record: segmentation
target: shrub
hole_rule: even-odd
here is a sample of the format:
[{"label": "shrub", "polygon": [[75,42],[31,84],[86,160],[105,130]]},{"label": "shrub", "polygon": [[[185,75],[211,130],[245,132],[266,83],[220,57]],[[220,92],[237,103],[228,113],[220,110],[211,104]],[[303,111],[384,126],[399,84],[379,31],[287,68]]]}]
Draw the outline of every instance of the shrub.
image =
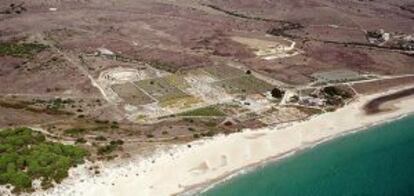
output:
[{"label": "shrub", "polygon": [[284,95],[284,91],[281,90],[277,88],[273,88],[275,89],[272,89],[271,93],[272,97],[279,99],[281,99]]},{"label": "shrub", "polygon": [[124,141],[119,139],[118,140],[114,140],[109,143],[112,145],[123,145],[124,143]]},{"label": "shrub", "polygon": [[87,141],[83,138],[77,138],[75,142],[76,143],[86,143]]},{"label": "shrub", "polygon": [[98,154],[101,155],[108,154],[114,151],[119,146],[115,145],[107,144],[109,145],[102,146],[98,148]]},{"label": "shrub", "polygon": [[103,136],[101,135],[96,137],[95,136],[95,140],[100,141],[106,141],[107,139]]},{"label": "shrub", "polygon": [[80,134],[86,132],[86,129],[82,128],[70,128],[72,129],[67,129],[63,132],[66,134],[71,136],[75,136]]},{"label": "shrub", "polygon": [[207,132],[202,134],[202,136],[209,137],[211,137],[215,135],[215,132],[211,130]]},{"label": "shrub", "polygon": [[123,145],[125,143],[121,140],[114,140],[112,141],[108,144],[104,146],[99,147],[98,150],[98,154],[101,155],[109,154],[116,150],[117,148],[118,150],[119,145]]}]

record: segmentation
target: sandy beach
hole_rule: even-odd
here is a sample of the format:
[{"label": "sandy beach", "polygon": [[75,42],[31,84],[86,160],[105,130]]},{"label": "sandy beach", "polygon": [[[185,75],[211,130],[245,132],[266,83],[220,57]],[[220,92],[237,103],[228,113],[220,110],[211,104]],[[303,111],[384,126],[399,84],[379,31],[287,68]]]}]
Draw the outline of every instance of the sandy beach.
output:
[{"label": "sandy beach", "polygon": [[[172,147],[167,150],[160,150],[152,156],[148,158],[139,157],[132,159],[128,162],[115,165],[104,165],[99,176],[93,176],[87,172],[87,166],[81,166],[76,169],[71,170],[71,177],[56,187],[45,192],[37,192],[33,195],[68,195],[105,196],[166,195],[182,194],[189,190],[206,186],[232,175],[244,168],[251,167],[268,160],[272,160],[284,157],[302,149],[311,147],[317,144],[358,130],[394,119],[410,113],[414,112],[414,99],[403,99],[393,102],[395,110],[373,115],[366,115],[362,108],[365,103],[372,99],[387,94],[383,93],[366,96],[361,96],[355,101],[333,113],[327,113],[314,117],[309,120],[276,127],[253,130],[246,130],[242,132],[226,136],[220,135],[213,138],[193,142],[187,145],[181,145]],[[392,94],[396,90],[387,92]]]}]

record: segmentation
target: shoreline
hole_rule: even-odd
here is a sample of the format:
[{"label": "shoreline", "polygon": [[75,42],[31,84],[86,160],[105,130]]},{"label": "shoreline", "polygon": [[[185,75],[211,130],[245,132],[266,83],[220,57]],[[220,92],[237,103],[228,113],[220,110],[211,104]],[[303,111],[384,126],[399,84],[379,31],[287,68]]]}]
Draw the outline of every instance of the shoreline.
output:
[{"label": "shoreline", "polygon": [[182,192],[173,195],[180,195],[187,196],[202,193],[207,191],[211,189],[220,184],[232,179],[238,176],[265,166],[269,164],[275,164],[284,159],[313,148],[322,144],[327,144],[325,143],[331,142],[337,139],[341,139],[342,137],[366,131],[377,126],[380,126],[397,120],[402,119],[411,115],[414,115],[414,112],[406,114],[402,114],[394,118],[386,119],[382,121],[377,123],[352,130],[347,131],[337,135],[331,137],[323,138],[316,142],[299,148],[293,149],[285,153],[272,157],[266,159],[257,163],[252,164],[236,170],[226,175],[221,176],[214,180],[196,185],[193,186]]},{"label": "shoreline", "polygon": [[414,112],[414,99],[408,99],[396,100],[394,105],[399,109],[373,115],[366,115],[363,109],[364,104],[375,98],[400,91],[405,89],[398,89],[372,95],[358,97],[355,101],[331,113],[327,113],[312,117],[306,121],[296,122],[288,126],[265,128],[253,130],[247,129],[242,132],[228,135],[219,135],[209,139],[197,140],[185,145],[172,145],[169,149],[159,150],[149,157],[136,157],[118,165],[104,165],[100,175],[94,176],[85,172],[86,166],[71,171],[70,177],[61,184],[49,190],[36,192],[32,195],[85,195],[89,196],[96,195],[116,195],[125,196],[138,194],[143,195],[186,195],[207,190],[217,184],[237,175],[241,172],[259,167],[269,162],[274,162],[331,140],[404,117]]}]

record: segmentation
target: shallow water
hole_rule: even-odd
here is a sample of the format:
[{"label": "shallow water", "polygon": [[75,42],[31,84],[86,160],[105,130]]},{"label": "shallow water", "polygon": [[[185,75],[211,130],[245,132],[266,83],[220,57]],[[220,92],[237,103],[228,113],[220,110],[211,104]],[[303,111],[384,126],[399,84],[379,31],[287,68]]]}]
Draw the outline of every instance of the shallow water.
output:
[{"label": "shallow water", "polygon": [[316,147],[299,153],[286,159],[277,162],[271,163],[218,185],[200,195],[207,196],[246,196],[269,195],[294,196],[318,196],[347,195],[381,196],[381,195],[414,196],[414,115],[405,118],[350,135],[322,144]]}]

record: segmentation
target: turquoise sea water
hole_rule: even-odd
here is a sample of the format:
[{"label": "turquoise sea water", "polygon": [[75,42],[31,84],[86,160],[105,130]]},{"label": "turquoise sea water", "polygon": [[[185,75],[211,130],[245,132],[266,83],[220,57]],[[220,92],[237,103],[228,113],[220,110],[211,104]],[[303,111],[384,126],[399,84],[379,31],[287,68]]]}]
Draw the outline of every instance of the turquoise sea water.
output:
[{"label": "turquoise sea water", "polygon": [[204,196],[266,196],[270,195],[285,196],[414,196],[414,115],[396,121],[372,128],[367,131],[360,132],[340,138],[299,153],[286,159],[264,166],[225,182],[202,194]]}]

